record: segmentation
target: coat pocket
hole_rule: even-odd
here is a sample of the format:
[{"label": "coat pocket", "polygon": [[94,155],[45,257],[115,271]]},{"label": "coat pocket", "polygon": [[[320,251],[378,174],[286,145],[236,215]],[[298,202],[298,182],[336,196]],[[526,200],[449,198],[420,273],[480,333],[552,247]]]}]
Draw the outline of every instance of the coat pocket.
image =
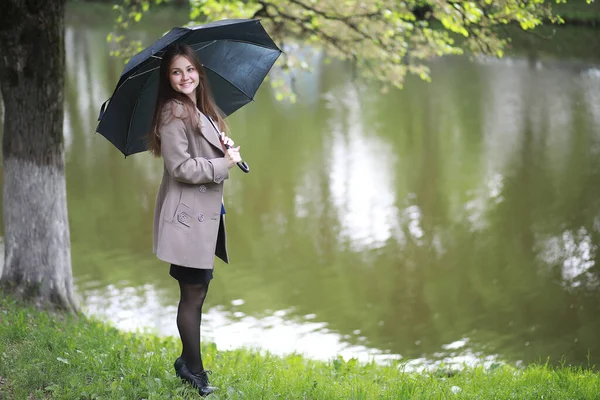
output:
[{"label": "coat pocket", "polygon": [[192,218],[193,213],[191,207],[188,206],[182,203],[179,203],[175,215],[174,221],[178,225],[187,228],[191,228]]}]

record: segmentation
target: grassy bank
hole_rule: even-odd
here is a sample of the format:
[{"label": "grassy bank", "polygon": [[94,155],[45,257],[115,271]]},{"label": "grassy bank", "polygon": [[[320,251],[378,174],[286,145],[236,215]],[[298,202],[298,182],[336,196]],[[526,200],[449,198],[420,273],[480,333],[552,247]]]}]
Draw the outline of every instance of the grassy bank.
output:
[{"label": "grassy bank", "polygon": [[[44,313],[3,296],[0,302],[0,399],[179,399],[198,398],[194,391],[183,385],[173,376],[172,364],[180,347],[176,339],[120,332],[105,324],[88,319]],[[358,363],[351,361],[333,360],[329,362],[310,361],[299,356],[278,357],[247,350],[219,351],[213,346],[205,346],[204,351],[205,364],[213,370],[212,382],[221,388],[217,395],[210,395],[210,399],[495,399],[598,399],[600,395],[600,374],[575,368],[552,368],[544,366],[530,366],[524,370],[504,365],[487,371],[482,368],[466,370],[450,377],[441,373],[403,373],[401,367]]]}]

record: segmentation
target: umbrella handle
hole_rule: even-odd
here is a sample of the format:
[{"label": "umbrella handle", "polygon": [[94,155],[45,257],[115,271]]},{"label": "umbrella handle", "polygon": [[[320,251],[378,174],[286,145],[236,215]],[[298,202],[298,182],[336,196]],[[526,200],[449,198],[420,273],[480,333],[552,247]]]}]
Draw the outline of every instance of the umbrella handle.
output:
[{"label": "umbrella handle", "polygon": [[[250,170],[250,168],[246,162],[242,161],[241,161],[237,163],[238,167],[245,173],[248,173]],[[210,117],[209,116],[209,121],[217,133],[219,131],[215,125]],[[228,149],[232,147],[228,145],[227,145],[224,146]]]},{"label": "umbrella handle", "polygon": [[248,173],[250,170],[250,168],[246,162],[242,161],[240,162],[238,162],[237,165],[244,173]]},{"label": "umbrella handle", "polygon": [[[242,161],[241,161],[237,163],[237,165],[244,173],[248,173],[250,171],[250,167],[249,166],[246,162]],[[228,145],[227,145],[224,146],[228,149],[232,147]]]}]

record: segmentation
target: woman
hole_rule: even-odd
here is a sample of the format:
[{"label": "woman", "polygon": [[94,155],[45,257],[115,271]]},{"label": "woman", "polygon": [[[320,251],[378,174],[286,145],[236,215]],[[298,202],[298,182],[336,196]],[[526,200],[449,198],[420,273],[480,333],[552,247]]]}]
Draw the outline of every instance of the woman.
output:
[{"label": "woman", "polygon": [[174,365],[177,376],[197,387],[201,395],[208,395],[216,389],[209,384],[208,377],[203,365],[200,350],[200,330],[202,306],[213,274],[214,255],[228,263],[224,220],[223,193],[223,181],[229,177],[229,170],[240,161],[239,147],[227,149],[225,145],[233,146],[232,140],[219,132],[227,131],[227,126],[212,97],[206,76],[193,50],[188,45],[174,44],[166,49],[161,62],[158,95],[148,148],[154,156],[162,156],[164,163],[164,173],[157,197],[154,221],[154,252],[158,258],[171,264],[170,275],[178,281],[180,289],[180,298],[177,316],[177,324],[182,344],[182,353]]}]

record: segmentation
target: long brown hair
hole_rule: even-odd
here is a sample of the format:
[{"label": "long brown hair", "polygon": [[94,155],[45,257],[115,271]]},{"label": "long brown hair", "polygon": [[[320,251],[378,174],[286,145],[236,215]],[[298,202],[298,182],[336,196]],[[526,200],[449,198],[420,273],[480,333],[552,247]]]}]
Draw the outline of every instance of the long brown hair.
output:
[{"label": "long brown hair", "polygon": [[[199,121],[197,118],[196,108],[216,122],[220,130],[227,132],[228,128],[227,124],[222,113],[214,101],[207,76],[195,52],[189,45],[179,43],[175,43],[168,46],[162,57],[159,73],[159,83],[157,100],[152,122],[151,128],[148,139],[148,148],[151,153],[158,157],[161,155],[161,139],[159,129],[162,124],[169,122],[172,118],[191,119],[192,124],[197,124],[199,129]],[[170,67],[174,60],[177,56],[184,56],[194,67],[198,71],[199,77],[199,81],[196,91],[196,106],[188,96],[173,89],[170,83]],[[163,110],[173,99],[183,103],[185,111],[183,115],[176,115],[172,112],[163,121]]]}]

